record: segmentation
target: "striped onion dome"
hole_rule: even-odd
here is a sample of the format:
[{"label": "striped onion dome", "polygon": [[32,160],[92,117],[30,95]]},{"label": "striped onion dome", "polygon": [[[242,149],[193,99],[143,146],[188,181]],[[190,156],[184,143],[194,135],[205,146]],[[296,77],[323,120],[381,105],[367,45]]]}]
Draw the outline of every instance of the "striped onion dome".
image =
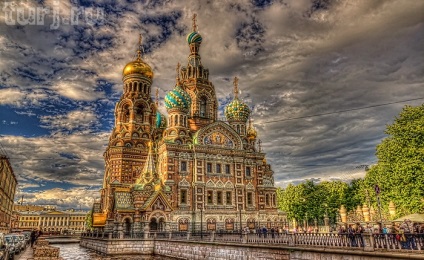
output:
[{"label": "striped onion dome", "polygon": [[165,102],[165,106],[168,111],[173,109],[177,109],[186,112],[188,112],[189,109],[191,104],[191,99],[190,95],[177,84],[174,89],[167,93],[164,100]]},{"label": "striped onion dome", "polygon": [[202,38],[200,34],[197,32],[194,31],[190,33],[187,36],[187,40],[188,44],[196,43],[200,44],[202,42]]}]

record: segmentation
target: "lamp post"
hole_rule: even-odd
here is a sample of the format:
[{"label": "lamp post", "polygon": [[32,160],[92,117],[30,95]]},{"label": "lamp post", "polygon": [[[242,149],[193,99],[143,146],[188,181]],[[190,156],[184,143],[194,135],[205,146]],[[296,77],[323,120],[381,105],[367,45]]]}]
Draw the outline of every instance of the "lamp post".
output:
[{"label": "lamp post", "polygon": [[201,215],[200,224],[201,238],[202,240],[203,238],[203,211],[202,207],[200,207],[200,211]]},{"label": "lamp post", "polygon": [[240,203],[239,205],[239,213],[240,227],[240,237],[242,237],[242,217],[241,213],[242,209],[242,205]]}]

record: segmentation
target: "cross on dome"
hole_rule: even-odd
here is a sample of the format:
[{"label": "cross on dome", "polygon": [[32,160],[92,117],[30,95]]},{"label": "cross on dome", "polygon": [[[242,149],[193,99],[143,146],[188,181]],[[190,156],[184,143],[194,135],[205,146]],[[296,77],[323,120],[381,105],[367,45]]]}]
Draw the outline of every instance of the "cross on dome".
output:
[{"label": "cross on dome", "polygon": [[176,68],[176,79],[178,85],[180,81],[179,74],[181,65],[178,61]]},{"label": "cross on dome", "polygon": [[233,86],[234,84],[234,98],[237,99],[238,97],[238,91],[239,93],[238,88],[238,83],[239,79],[236,77],[234,77]]},{"label": "cross on dome", "polygon": [[157,87],[156,89],[155,98],[155,103],[157,108],[159,104],[159,91]]},{"label": "cross on dome", "polygon": [[193,20],[192,24],[192,28],[193,32],[197,31],[197,25],[196,23],[197,19],[197,15],[195,12],[193,15],[192,22]]},{"label": "cross on dome", "polygon": [[142,54],[142,36],[143,35],[139,34],[139,48],[137,52],[137,60],[141,60]]}]

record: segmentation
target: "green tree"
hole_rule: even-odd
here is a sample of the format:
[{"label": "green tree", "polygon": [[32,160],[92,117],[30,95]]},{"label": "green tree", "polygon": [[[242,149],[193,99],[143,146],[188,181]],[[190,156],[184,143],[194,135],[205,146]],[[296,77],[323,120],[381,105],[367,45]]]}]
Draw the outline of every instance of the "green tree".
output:
[{"label": "green tree", "polygon": [[92,214],[92,210],[91,210],[87,213],[86,218],[86,229],[88,230],[92,230],[92,221],[93,219]]},{"label": "green tree", "polygon": [[381,200],[383,209],[387,209],[389,202],[392,201],[395,203],[398,216],[412,213],[424,212],[424,174],[423,170],[424,166],[424,104],[416,107],[406,106],[395,120],[393,124],[388,126],[385,132],[388,136],[377,147],[376,155],[378,159],[378,163],[372,167],[367,173],[364,182],[368,189],[372,189],[377,183],[381,190]]}]

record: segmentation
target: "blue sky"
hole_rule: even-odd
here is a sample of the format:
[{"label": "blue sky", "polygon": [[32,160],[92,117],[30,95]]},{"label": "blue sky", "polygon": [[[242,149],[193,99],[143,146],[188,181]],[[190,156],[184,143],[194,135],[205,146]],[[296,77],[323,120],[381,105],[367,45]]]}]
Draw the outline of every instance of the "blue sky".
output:
[{"label": "blue sky", "polygon": [[[203,38],[201,52],[203,65],[208,68],[220,103],[219,115],[223,118],[223,109],[232,99],[232,77],[239,77],[240,97],[253,109],[252,118],[268,160],[273,166],[277,187],[310,179],[318,180],[339,179],[347,181],[364,175],[363,166],[375,163],[375,147],[384,137],[385,125],[390,124],[405,104],[420,105],[422,100],[314,117],[307,116],[424,97],[424,67],[422,62],[424,41],[424,1],[387,0],[381,1],[344,0],[170,1],[131,1],[127,0],[57,1],[48,0],[28,1],[8,0],[0,8],[0,142],[7,152],[19,181],[18,199],[24,194],[24,203],[45,204],[58,204],[61,208],[78,207],[89,208],[101,185],[104,166],[103,155],[114,120],[113,115],[114,106],[122,92],[121,72],[125,64],[134,58],[139,33],[143,34],[144,58],[152,67],[155,74],[153,89],[159,88],[163,113],[163,96],[173,87],[176,62],[186,63],[189,50],[184,37],[191,29],[191,16],[197,12],[199,31]],[[23,20],[18,21],[17,13],[22,11],[26,14],[35,8],[50,10],[43,23],[28,24]],[[83,10],[77,24],[69,24],[71,10]],[[53,24],[55,17],[60,17],[60,24]],[[295,120],[283,120],[294,117],[307,117]]]}]

